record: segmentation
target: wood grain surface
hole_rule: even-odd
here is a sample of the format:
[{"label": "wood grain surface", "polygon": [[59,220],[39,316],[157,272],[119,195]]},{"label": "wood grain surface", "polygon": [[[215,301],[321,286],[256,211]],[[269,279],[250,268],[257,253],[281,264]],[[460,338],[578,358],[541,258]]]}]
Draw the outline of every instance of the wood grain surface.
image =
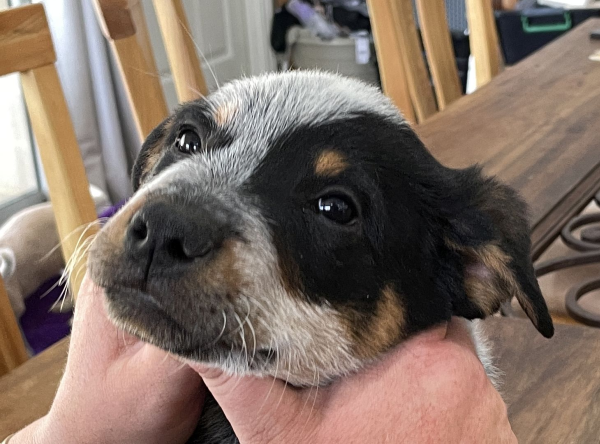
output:
[{"label": "wood grain surface", "polygon": [[442,111],[452,102],[462,97],[462,87],[460,83],[452,40],[446,17],[446,9],[444,0],[416,0],[416,4],[423,41],[431,74],[435,88],[438,109]]},{"label": "wood grain surface", "polygon": [[0,12],[0,76],[14,72],[24,71],[34,68],[54,63],[56,61],[56,57],[44,9],[43,4],[36,4],[7,10]]},{"label": "wood grain surface", "polygon": [[124,80],[126,90],[133,112],[140,140],[144,140],[157,125],[168,116],[169,111],[162,86],[160,74],[157,67],[141,3],[137,0],[95,0],[96,14],[116,56],[119,68]]},{"label": "wood grain surface", "polygon": [[203,74],[197,51],[196,45],[193,39],[183,5],[182,0],[153,0],[154,7],[173,76],[179,102],[185,102],[199,99],[209,93]]},{"label": "wood grain surface", "polygon": [[565,325],[556,325],[555,337],[549,339],[543,338],[527,320],[508,318],[491,318],[483,323],[492,341],[496,364],[503,373],[501,393],[507,403],[510,422],[520,444],[596,444],[600,442],[600,330],[589,327]]},{"label": "wood grain surface", "polygon": [[18,322],[14,313],[3,282],[2,276],[0,274],[0,376],[10,372],[27,361],[28,357],[27,351],[22,337]]},{"label": "wood grain surface", "polygon": [[19,430],[47,413],[54,398],[66,362],[68,346],[68,339],[64,339],[11,372],[0,379],[0,439]]},{"label": "wood grain surface", "polygon": [[[486,171],[496,174],[520,190],[532,207],[532,216],[539,240],[553,228],[549,221],[558,220],[585,200],[587,189],[593,189],[600,162],[600,63],[589,61],[587,57],[600,43],[589,41],[589,31],[600,26],[600,20],[591,20],[515,67],[503,73],[474,95],[461,99],[417,129],[437,157],[446,164],[461,168],[476,162],[484,163]],[[585,327],[558,325],[554,339],[542,338],[526,320],[499,318],[484,321],[494,345],[497,364],[504,373],[503,393],[509,405],[509,417],[520,443],[599,443],[600,433],[600,330]],[[45,413],[49,407],[65,363],[67,343],[63,341],[0,379],[0,436],[8,435]]]},{"label": "wood grain surface", "polygon": [[496,26],[492,3],[488,0],[465,0],[469,34],[470,49],[475,63],[475,69],[476,83],[478,88],[490,82],[501,70],[502,63],[499,46],[498,33]]},{"label": "wood grain surface", "polygon": [[[390,56],[402,59],[409,92],[418,122],[422,122],[437,112],[437,107],[432,88],[429,75],[423,55],[420,39],[414,17],[414,12],[412,0],[387,0],[390,13],[391,26],[395,32],[398,45],[395,52]],[[383,4],[385,0],[379,0],[373,4],[378,5]],[[384,47],[389,43],[383,42]]]},{"label": "wood grain surface", "polygon": [[417,123],[417,117],[411,100],[405,66],[404,58],[399,56],[402,52],[402,48],[393,14],[392,3],[388,0],[367,0],[373,31],[374,41],[376,49],[382,86],[384,92],[402,112],[407,120],[413,123]]},{"label": "wood grain surface", "polygon": [[460,99],[416,128],[417,132],[434,155],[444,164],[454,167],[464,167],[477,163],[482,164],[487,173],[494,174],[517,189],[530,205],[535,255],[539,254],[552,240],[560,229],[560,222],[577,214],[589,201],[600,185],[600,63],[589,60],[588,56],[595,50],[600,49],[600,41],[589,39],[590,30],[600,28],[600,19],[591,19],[505,72],[473,94]]},{"label": "wood grain surface", "polygon": [[[491,318],[482,323],[491,340],[497,367],[503,372],[501,393],[508,404],[509,419],[520,444],[561,443],[594,444],[599,442],[600,432],[600,338],[600,330],[588,327],[557,325],[555,336],[551,339],[544,339],[527,320],[508,318]],[[68,340],[64,340],[26,363],[0,380],[0,437],[13,433],[46,413],[49,409],[66,361]]]},{"label": "wood grain surface", "polygon": [[[66,263],[72,258],[78,247],[98,230],[97,217],[94,202],[89,191],[89,184],[74,128],[64,96],[61,84],[54,63],[21,73],[21,81],[33,132],[38,146],[58,231],[61,241],[61,247]],[[77,256],[71,270],[69,281],[74,298],[78,293],[80,284],[84,276],[87,262],[87,254]]]}]

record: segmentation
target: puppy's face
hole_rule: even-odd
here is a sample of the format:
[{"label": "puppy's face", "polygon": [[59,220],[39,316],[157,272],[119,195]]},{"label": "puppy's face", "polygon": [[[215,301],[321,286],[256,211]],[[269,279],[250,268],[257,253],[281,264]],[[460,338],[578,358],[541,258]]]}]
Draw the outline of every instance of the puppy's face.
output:
[{"label": "puppy's face", "polygon": [[89,265],[93,279],[105,288],[110,316],[119,325],[143,339],[190,360],[199,361],[240,374],[275,375],[297,385],[315,385],[357,369],[389,350],[406,336],[457,315],[473,318],[492,314],[506,300],[516,295],[538,329],[546,336],[552,335],[552,324],[532,271],[524,205],[510,189],[484,177],[476,169],[452,170],[441,166],[427,151],[390,102],[376,90],[358,82],[327,74],[293,73],[232,82],[204,100],[185,104],[148,137],[134,169],[135,196],[110,220],[94,242]]}]

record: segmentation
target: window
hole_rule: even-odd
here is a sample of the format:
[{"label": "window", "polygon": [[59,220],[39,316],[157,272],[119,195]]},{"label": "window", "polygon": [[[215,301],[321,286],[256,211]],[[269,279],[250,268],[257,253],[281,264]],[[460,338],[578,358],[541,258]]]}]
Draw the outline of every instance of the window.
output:
[{"label": "window", "polygon": [[35,154],[33,148],[31,133],[23,98],[18,73],[0,77],[0,217],[0,224],[16,212],[26,207],[45,200],[41,190]]},{"label": "window", "polygon": [[[20,83],[19,74],[11,74],[0,77],[0,224],[14,213],[30,205],[44,201],[44,196],[41,191],[39,175],[30,127],[25,106]],[[0,0],[0,9],[10,6],[8,0]],[[10,2],[11,5],[24,2]]]},{"label": "window", "polygon": [[[41,190],[40,178],[33,144],[33,140],[25,106],[18,73],[0,77],[0,224],[17,211],[33,204],[43,202],[45,198]],[[12,7],[30,3],[30,0],[0,0],[0,10]]]}]

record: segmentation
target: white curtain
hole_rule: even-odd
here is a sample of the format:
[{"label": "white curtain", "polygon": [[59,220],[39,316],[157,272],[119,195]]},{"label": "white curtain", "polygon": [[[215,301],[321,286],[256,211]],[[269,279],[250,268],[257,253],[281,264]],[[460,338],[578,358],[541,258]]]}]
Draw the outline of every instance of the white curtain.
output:
[{"label": "white curtain", "polygon": [[93,184],[107,192],[114,203],[131,195],[129,175],[133,161],[139,150],[141,143],[138,137],[119,73],[107,43],[98,24],[92,2],[88,0],[43,0],[48,18],[57,56],[57,68],[76,133],[89,180]]}]

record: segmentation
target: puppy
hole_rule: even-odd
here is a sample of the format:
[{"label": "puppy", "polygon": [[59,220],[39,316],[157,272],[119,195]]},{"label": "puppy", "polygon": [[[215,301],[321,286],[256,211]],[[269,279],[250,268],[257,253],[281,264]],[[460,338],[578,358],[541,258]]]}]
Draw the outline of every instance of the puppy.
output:
[{"label": "puppy", "polygon": [[[88,266],[93,280],[105,289],[110,318],[121,328],[184,359],[205,363],[233,374],[278,377],[296,386],[322,385],[369,365],[410,335],[459,315],[471,320],[495,313],[503,302],[516,297],[537,329],[547,338],[553,335],[553,325],[533,272],[525,205],[512,189],[482,175],[478,168],[455,170],[444,167],[433,158],[392,103],[375,88],[340,76],[315,72],[291,72],[235,81],[204,99],[184,104],[148,136],[133,171],[135,195],[96,237]],[[198,428],[198,442],[221,443],[237,441],[217,409]]]}]

